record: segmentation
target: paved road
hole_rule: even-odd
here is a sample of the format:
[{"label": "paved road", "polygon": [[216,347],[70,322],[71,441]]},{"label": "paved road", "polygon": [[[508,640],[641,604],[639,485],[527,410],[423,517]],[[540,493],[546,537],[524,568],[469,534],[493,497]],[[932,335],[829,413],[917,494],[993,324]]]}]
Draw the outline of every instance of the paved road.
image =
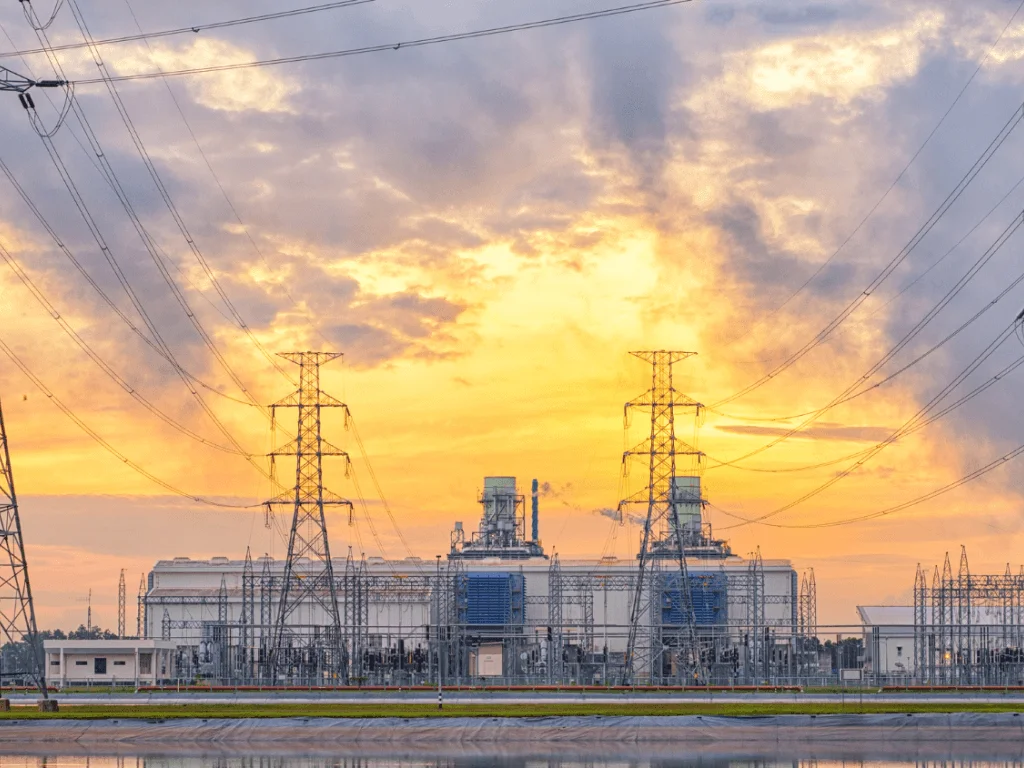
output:
[{"label": "paved road", "polygon": [[[67,704],[137,706],[186,703],[199,704],[241,703],[246,704],[383,704],[436,703],[436,693],[419,691],[400,694],[392,692],[354,693],[290,692],[275,693],[246,692],[240,693],[183,693],[109,694],[95,693],[51,694],[59,701]],[[546,694],[453,692],[443,695],[446,704],[500,703],[505,704],[602,704],[759,703],[771,704],[860,702],[862,696],[857,693],[840,694],[772,693],[763,694],[718,692],[709,694],[578,694],[556,693]],[[1024,693],[944,693],[904,693],[864,694],[863,701],[874,703],[967,703],[974,704],[1019,702],[1024,711]],[[39,699],[38,694],[13,694],[8,696],[13,703],[30,703]]]}]

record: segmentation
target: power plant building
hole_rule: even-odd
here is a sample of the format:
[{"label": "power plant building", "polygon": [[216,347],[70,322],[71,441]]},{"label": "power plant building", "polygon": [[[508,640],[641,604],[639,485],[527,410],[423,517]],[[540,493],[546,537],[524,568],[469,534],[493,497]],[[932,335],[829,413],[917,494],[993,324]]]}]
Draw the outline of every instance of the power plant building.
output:
[{"label": "power plant building", "polygon": [[[536,480],[533,488],[529,534],[525,501],[512,476],[484,479],[479,527],[469,535],[457,524],[447,559],[434,561],[334,558],[333,567],[349,684],[415,684],[444,677],[449,683],[502,682],[612,683],[623,675],[639,568],[635,559],[564,560],[546,555],[539,543]],[[157,562],[149,575],[144,614],[145,636],[175,643],[182,651],[177,667],[188,674],[224,680],[257,677],[276,643],[274,631],[286,561],[264,556],[245,560],[216,557],[205,561],[181,557]],[[690,494],[679,503],[697,508],[696,515],[678,517],[690,530],[695,545],[686,558],[691,608],[709,679],[726,682],[795,674],[803,661],[797,575],[789,561],[740,558],[709,539],[700,540],[699,479],[678,482]],[[647,610],[646,626],[636,636],[635,658],[646,660],[633,677],[642,682],[685,682],[679,658],[685,604],[676,559],[652,558],[639,599]],[[289,622],[330,632],[329,619],[318,600],[311,599],[287,617]],[[299,677],[329,684],[335,674],[306,654]],[[292,565],[300,579],[305,563],[300,558]]]}]

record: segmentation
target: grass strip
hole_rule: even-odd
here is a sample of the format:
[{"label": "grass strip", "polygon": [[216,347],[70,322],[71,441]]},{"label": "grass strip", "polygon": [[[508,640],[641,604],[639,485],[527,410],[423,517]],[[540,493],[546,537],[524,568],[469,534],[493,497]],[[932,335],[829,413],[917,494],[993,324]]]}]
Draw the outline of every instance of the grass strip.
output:
[{"label": "grass strip", "polygon": [[810,715],[846,714],[906,714],[972,712],[1022,712],[1024,703],[976,703],[962,702],[916,703],[912,702],[882,703],[866,701],[861,702],[767,703],[744,702],[704,703],[691,702],[652,704],[638,703],[572,703],[503,704],[499,702],[474,704],[446,704],[443,710],[438,710],[435,704],[422,703],[394,704],[257,704],[235,703],[216,704],[96,705],[77,705],[63,701],[59,713],[41,713],[34,707],[13,706],[10,712],[0,713],[0,720],[131,720],[154,721],[194,718],[211,720],[222,719],[279,718],[446,718],[454,717],[511,718],[564,716],[648,716],[693,715],[747,717],[795,714]]}]

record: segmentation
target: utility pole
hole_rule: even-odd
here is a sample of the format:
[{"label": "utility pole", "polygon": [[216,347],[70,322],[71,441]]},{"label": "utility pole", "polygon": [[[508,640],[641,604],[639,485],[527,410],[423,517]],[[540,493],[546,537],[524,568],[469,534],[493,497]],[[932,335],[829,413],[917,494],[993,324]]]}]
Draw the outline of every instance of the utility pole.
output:
[{"label": "utility pole", "polygon": [[677,409],[693,410],[698,418],[702,405],[675,390],[673,383],[673,364],[696,354],[691,352],[656,350],[629,353],[651,365],[651,389],[625,405],[626,427],[632,409],[642,408],[651,411],[650,435],[646,440],[623,454],[623,465],[632,457],[643,457],[648,465],[648,482],[646,487],[619,502],[619,511],[624,519],[627,505],[645,505],[647,509],[638,558],[637,580],[631,606],[624,672],[625,679],[631,682],[635,674],[643,670],[656,677],[653,668],[661,643],[653,639],[649,648],[638,647],[637,636],[643,626],[660,626],[661,616],[646,615],[662,602],[650,599],[656,590],[662,590],[660,574],[649,573],[652,557],[674,557],[678,566],[681,627],[679,662],[701,681],[706,677],[696,633],[696,624],[685,548],[687,534],[678,513],[677,456],[688,456],[699,471],[703,454],[693,447],[676,438],[675,413]]},{"label": "utility pole", "polygon": [[[320,366],[341,357],[341,353],[319,352],[293,352],[280,355],[299,366],[299,386],[297,390],[272,406],[272,418],[276,418],[276,408],[297,408],[297,435],[294,441],[271,453],[272,460],[279,456],[294,457],[296,466],[295,486],[265,503],[268,507],[289,505],[293,511],[286,559],[271,651],[270,667],[273,683],[277,683],[282,673],[288,675],[295,664],[302,663],[308,672],[347,680],[347,654],[328,538],[325,510],[327,506],[347,506],[351,514],[353,503],[323,488],[322,457],[337,456],[349,462],[348,454],[323,439],[321,433],[321,409],[340,408],[348,418],[348,406],[320,389]],[[302,605],[307,607],[309,619],[302,625],[290,621]],[[312,610],[319,607],[320,617],[316,622]],[[318,636],[322,629],[326,637]]]},{"label": "utility pole", "polygon": [[29,668],[27,672],[34,678],[44,700],[48,700],[42,651],[37,628],[17,499],[15,489],[8,442],[2,409],[0,405],[0,553],[0,627],[6,644],[24,642],[29,648],[25,661]]},{"label": "utility pole", "polygon": [[125,569],[121,569],[118,590],[118,620],[117,633],[119,639],[124,639],[126,632],[126,592]]}]

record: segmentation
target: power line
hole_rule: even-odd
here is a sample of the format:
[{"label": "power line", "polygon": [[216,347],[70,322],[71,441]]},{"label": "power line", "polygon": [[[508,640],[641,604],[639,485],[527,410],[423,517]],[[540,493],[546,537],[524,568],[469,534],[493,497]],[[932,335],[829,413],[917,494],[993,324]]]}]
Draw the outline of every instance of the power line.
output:
[{"label": "power line", "polygon": [[[148,172],[177,228],[233,319],[263,356],[288,380],[293,379],[280,365],[275,357],[262,344],[233,304],[201,250],[189,231],[129,114],[116,87],[109,80],[106,65],[95,46],[90,45],[89,49],[100,72],[107,81],[108,89],[122,122],[125,126]],[[93,38],[76,0],[66,0],[76,21],[81,33],[88,43]]]},{"label": "power line", "polygon": [[[269,59],[166,71],[113,76],[110,81],[120,82],[230,71],[249,68],[257,68],[302,62],[323,60],[427,46],[464,40],[488,37],[622,15],[689,3],[695,0],[651,0],[611,8],[464,32],[383,44]],[[73,81],[80,85],[104,83],[104,78],[88,78]]]},{"label": "power line", "polygon": [[237,454],[235,449],[210,441],[174,419],[157,407],[121,376],[78,333],[47,298],[4,245],[0,242],[0,256],[36,299],[72,340],[103,372],[134,400],[171,427],[202,444],[220,451]]},{"label": "power line", "polygon": [[712,404],[713,409],[744,396],[766,384],[793,365],[822,343],[874,293],[910,255],[964,193],[977,176],[987,165],[1024,118],[1024,105],[1017,107],[1007,121],[978,158],[914,235],[857,296],[844,307],[842,311],[810,340],[760,378],[731,395]]},{"label": "power line", "polygon": [[[349,414],[349,420],[354,438],[361,456],[366,466],[369,475],[393,528],[407,553],[411,557],[416,557],[404,535],[391,509],[387,502],[371,463],[353,417]],[[365,513],[369,518],[369,511],[365,507],[365,502],[363,502]]]},{"label": "power line", "polygon": [[[251,457],[251,453],[245,450],[223,423],[187,377],[180,372],[175,357],[132,287],[105,240],[85,202],[71,178],[67,169],[49,138],[43,140],[52,161],[95,241],[114,272],[136,310],[140,315],[157,345],[175,362],[175,371],[186,387],[216,427],[242,456]],[[259,471],[264,471],[250,458],[246,459]],[[198,320],[192,315],[193,325],[198,325]],[[166,267],[160,262],[159,266],[166,272]]]},{"label": "power line", "polygon": [[91,438],[112,455],[142,476],[173,494],[184,497],[201,504],[223,508],[244,509],[259,508],[261,504],[242,505],[219,502],[189,493],[180,489],[146,470],[117,449],[94,430],[58,398],[28,367],[6,342],[0,337],[0,349],[47,398]]},{"label": "power line", "polygon": [[[97,40],[93,41],[92,45],[103,46],[187,34],[198,34],[199,32],[299,16],[374,2],[374,0],[341,0],[338,1],[283,11],[177,28],[155,32],[135,34]],[[47,48],[43,47],[33,49],[15,50],[0,52],[0,58],[18,57],[55,51],[77,50],[89,46],[89,43],[68,43]],[[60,2],[52,15],[54,19],[60,7]]]},{"label": "power line", "polygon": [[[869,514],[828,522],[801,524],[790,524],[763,522],[757,519],[749,520],[716,507],[714,508],[728,516],[747,521],[740,524],[753,523],[775,528],[798,529],[826,528],[843,526],[887,516],[919,505],[957,489],[986,475],[1024,454],[1024,443],[978,469],[930,492],[902,503],[885,508]],[[740,526],[725,526],[726,529]]]},{"label": "power line", "polygon": [[[0,159],[0,165],[9,179],[33,213],[69,259],[104,300],[140,339],[173,366],[177,365],[165,352],[156,345],[132,323],[106,295],[63,245],[41,213]],[[114,183],[97,161],[92,151],[87,148],[72,125],[68,125],[68,129],[73,139],[116,197],[118,190]],[[228,322],[232,322],[231,318],[204,293],[181,268],[162,251],[159,256],[177,271],[193,290]],[[71,107],[71,99],[66,97],[64,106],[58,110],[47,90],[42,90],[45,96],[58,115],[56,127],[50,131],[42,131],[36,124],[37,132],[42,138],[52,138],[64,120]],[[236,403],[249,406],[260,406],[251,400],[240,400],[211,386],[186,370],[179,370],[196,384],[218,396]],[[31,77],[31,81],[37,81],[30,65],[25,55],[20,57]],[[4,26],[0,23],[0,31],[13,46],[12,38]],[[73,86],[69,89],[73,96]]]},{"label": "power line", "polygon": [[[178,304],[206,346],[235,384],[254,404],[258,404],[224,357],[189,305],[187,300],[167,269],[157,250],[155,242],[137,214],[78,101],[72,97],[72,109],[117,198],[131,221],[144,246]],[[82,196],[73,181],[51,138],[40,133],[40,137],[57,171],[97,245],[156,342],[174,360],[173,354],[128,281]],[[257,463],[250,452],[246,451],[185,375],[179,373],[179,377],[197,403],[217,429],[250,465],[263,476],[269,477],[267,471]],[[48,58],[56,74],[63,76],[63,71],[56,54],[48,53]],[[50,44],[45,31],[37,31],[40,42],[45,47]],[[32,19],[36,16],[30,2],[24,2],[23,6]],[[26,105],[32,118],[35,113],[34,107]]]},{"label": "power line", "polygon": [[[61,158],[51,137],[40,132],[40,137],[53,165],[66,188],[101,253],[116,275],[120,284],[154,340],[175,363],[175,373],[217,429],[246,461],[260,474],[268,476],[266,472],[223,423],[189,379],[180,372],[173,353],[133,289],[113,252],[105,240],[99,226]],[[138,217],[108,159],[105,155],[77,99],[72,97],[72,108],[104,172],[115,191],[119,201],[131,220],[144,246],[191,323],[217,358],[223,368],[244,393],[256,402],[220,353],[185,299],[163,262],[150,235]],[[49,59],[56,73],[62,75],[60,64],[55,55],[50,55]],[[27,106],[31,119],[35,113],[34,107],[30,102]],[[26,12],[34,16],[35,11],[27,1]],[[39,31],[40,42],[47,42],[46,33]]]},{"label": "power line", "polygon": [[[94,154],[99,162],[104,175],[154,263],[178,304],[202,340],[234,383],[253,403],[257,402],[224,357],[198,319],[160,257],[155,242],[135,210],[77,99],[72,99],[72,109]],[[79,192],[51,139],[41,135],[44,146],[90,231],[133,305],[146,324],[150,332],[161,346],[166,346],[103,238],[98,226],[83,197]],[[64,73],[57,56],[49,53],[48,58],[56,73],[63,77]],[[38,32],[39,39],[48,45],[49,41],[44,32]],[[25,2],[26,12],[35,14],[29,2]],[[30,117],[35,114],[34,108],[29,110]]]},{"label": "power line", "polygon": [[[1002,369],[985,382],[939,412],[918,423],[904,432],[900,437],[905,437],[929,426],[979,395],[1003,379],[1009,374],[1024,364],[1024,356],[1018,358]],[[827,467],[864,456],[874,450],[872,446],[835,459],[801,467],[781,467],[769,468],[736,466],[731,468],[743,471],[776,474],[808,471]],[[722,465],[720,461],[718,466],[709,467],[709,469],[717,469]],[[719,461],[711,456],[706,456],[710,461]]]},{"label": "power line", "polygon": [[[715,469],[727,466],[736,468],[740,461],[757,454],[800,432],[806,426],[832,408],[883,386],[931,355],[955,338],[996,305],[1024,280],[1023,272],[1001,290],[996,296],[969,318],[940,341],[924,352],[884,379],[853,395],[839,397],[830,404],[812,413],[812,417],[785,433],[776,440],[744,456],[725,462],[720,461],[707,469]],[[882,366],[895,353],[890,349],[890,355],[877,362],[872,370],[862,376],[861,381],[867,378]],[[1011,232],[1024,223],[1024,212],[1022,212]],[[858,385],[854,384],[846,390],[848,392]],[[827,462],[818,466],[826,466],[835,462]],[[953,293],[954,297],[963,286],[961,286]]]},{"label": "power line", "polygon": [[[788,439],[836,405],[840,400],[854,391],[889,362],[927,326],[964,288],[977,274],[1002,248],[1010,238],[1024,223],[1024,208],[1011,221],[1003,231],[943,297],[884,355],[872,365],[870,369],[823,408],[781,436],[756,449],[725,463],[732,465],[763,452]],[[942,342],[939,347],[954,337],[994,306],[1024,279],[1023,272],[992,300]]]},{"label": "power line", "polygon": [[792,293],[778,306],[766,314],[745,332],[730,343],[734,344],[748,336],[758,327],[782,310],[801,293],[832,263],[872,217],[880,206],[889,196],[934,137],[975,79],[1005,35],[1010,26],[1024,6],[1023,0],[1017,6],[993,43],[943,114],[921,144],[880,197],[828,258],[818,266],[814,272]]},{"label": "power line", "polygon": [[[272,271],[272,267],[247,226],[208,157],[168,80],[164,77],[162,81],[171,100],[199,154],[231,212],[256,255],[266,268]],[[286,285],[279,286],[292,305],[305,316],[310,326],[317,335],[326,342],[331,343],[314,322],[309,310],[293,296]],[[142,29],[130,0],[125,0],[125,4],[134,24],[141,34]],[[152,53],[152,48],[147,39],[146,46]]]},{"label": "power line", "polygon": [[249,406],[252,402],[240,400],[220,391],[193,374],[179,364],[170,353],[154,341],[127,316],[94,279],[64,242],[14,175],[4,161],[0,157],[0,169],[59,250],[71,263],[103,301],[142,342],[163,359],[179,374],[189,379],[193,384],[213,393],[237,403]]},{"label": "power line", "polygon": [[[1002,205],[1024,182],[1024,176],[1021,176],[1007,192],[973,226],[936,261],[910,281],[868,317],[873,317],[885,309],[910,290],[954,252],[996,212]],[[722,417],[739,421],[756,422],[783,422],[807,417],[819,413],[821,407],[800,413],[785,416],[759,417],[727,413],[715,408],[705,406],[706,410]],[[841,399],[833,405],[840,405],[857,398],[889,382],[909,367],[908,365],[872,386]],[[919,358],[909,365],[914,364],[924,358]]]},{"label": "power line", "polygon": [[725,526],[725,530],[763,521],[795,507],[812,498],[843,479],[862,466],[874,456],[905,435],[917,423],[922,419],[992,355],[1013,334],[1013,324],[1007,327],[987,346],[950,382],[913,416],[885,439],[876,445],[865,455],[852,465],[834,475],[828,480],[797,499],[761,516],[733,525]]}]

